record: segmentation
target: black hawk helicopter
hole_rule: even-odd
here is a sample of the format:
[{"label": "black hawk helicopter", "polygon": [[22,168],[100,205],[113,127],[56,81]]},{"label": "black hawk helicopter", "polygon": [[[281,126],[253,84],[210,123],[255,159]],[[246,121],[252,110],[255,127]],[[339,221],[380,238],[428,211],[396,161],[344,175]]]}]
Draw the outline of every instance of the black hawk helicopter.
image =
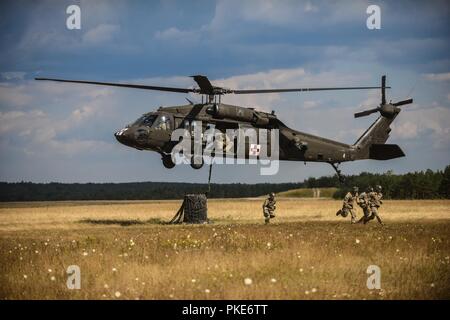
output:
[{"label": "black hawk helicopter", "polygon": [[[223,132],[227,129],[235,129],[243,127],[252,128],[279,129],[279,160],[310,162],[322,162],[331,164],[340,179],[342,179],[341,173],[338,167],[340,163],[345,162],[365,159],[386,160],[405,156],[400,147],[394,144],[386,144],[391,129],[390,125],[400,112],[400,106],[410,104],[414,101],[410,99],[387,104],[385,94],[386,84],[386,76],[382,76],[381,86],[305,88],[239,90],[213,86],[207,77],[200,75],[192,76],[199,88],[183,88],[117,83],[46,78],[35,78],[35,80],[47,80],[61,82],[99,85],[180,93],[194,93],[202,95],[202,103],[193,103],[188,98],[189,104],[177,106],[161,107],[155,111],[147,113],[115,134],[116,139],[124,145],[141,150],[157,151],[162,157],[163,165],[167,168],[173,168],[175,164],[172,159],[171,152],[173,148],[179,141],[171,141],[171,134],[176,128],[192,129],[194,122],[201,121],[204,130],[211,125]],[[323,91],[328,90],[360,90],[363,89],[381,89],[381,102],[378,107],[353,114],[356,118],[366,116],[379,111],[380,115],[353,145],[343,143],[301,132],[288,127],[273,113],[269,113],[249,108],[221,103],[221,96],[228,94],[252,94]],[[204,162],[198,163],[191,162],[191,166],[195,169],[201,168]],[[250,146],[246,143],[245,157],[248,157]]]}]

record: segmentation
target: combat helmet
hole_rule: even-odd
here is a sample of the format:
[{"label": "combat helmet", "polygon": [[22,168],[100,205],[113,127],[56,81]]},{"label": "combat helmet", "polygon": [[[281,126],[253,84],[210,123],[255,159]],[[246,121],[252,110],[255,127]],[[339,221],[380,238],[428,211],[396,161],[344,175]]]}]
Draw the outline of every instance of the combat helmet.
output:
[{"label": "combat helmet", "polygon": [[376,191],[379,192],[383,191],[382,190],[382,189],[381,185],[377,185],[376,187]]}]

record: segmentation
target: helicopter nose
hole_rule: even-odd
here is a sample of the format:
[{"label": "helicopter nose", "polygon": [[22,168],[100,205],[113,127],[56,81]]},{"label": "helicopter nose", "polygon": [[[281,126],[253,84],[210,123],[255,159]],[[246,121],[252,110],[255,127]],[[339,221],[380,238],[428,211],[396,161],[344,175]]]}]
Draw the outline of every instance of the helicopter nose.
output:
[{"label": "helicopter nose", "polygon": [[130,140],[127,134],[128,128],[124,128],[114,133],[114,135],[118,142],[122,143],[123,144],[128,145],[130,141]]}]

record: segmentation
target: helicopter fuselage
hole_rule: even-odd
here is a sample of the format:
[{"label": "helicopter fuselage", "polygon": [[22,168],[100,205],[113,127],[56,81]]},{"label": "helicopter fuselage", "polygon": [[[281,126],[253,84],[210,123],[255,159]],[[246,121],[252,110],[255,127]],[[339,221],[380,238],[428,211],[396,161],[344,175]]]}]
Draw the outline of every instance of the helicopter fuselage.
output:
[{"label": "helicopter fuselage", "polygon": [[[146,113],[132,124],[115,133],[116,138],[121,144],[141,150],[156,151],[162,155],[163,159],[169,155],[177,141],[172,141],[172,132],[176,129],[185,129],[192,133],[195,125],[201,124],[203,133],[208,127],[213,127],[223,133],[230,130],[254,128],[257,135],[257,142],[261,140],[259,129],[274,130],[279,130],[279,160],[337,163],[354,160],[355,156],[355,147],[339,142],[293,130],[282,123],[274,113],[268,113],[248,108],[218,103],[206,103],[167,107],[161,107],[155,112]],[[251,152],[250,142],[246,139],[244,157],[247,158]],[[267,150],[271,150],[271,140],[267,139]],[[235,149],[234,156],[239,157]]]}]

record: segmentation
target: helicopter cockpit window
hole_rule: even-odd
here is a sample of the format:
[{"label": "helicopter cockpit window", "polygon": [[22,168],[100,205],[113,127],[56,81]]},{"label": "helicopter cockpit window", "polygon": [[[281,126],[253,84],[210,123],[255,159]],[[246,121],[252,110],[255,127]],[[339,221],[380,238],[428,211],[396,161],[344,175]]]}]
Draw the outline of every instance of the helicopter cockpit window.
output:
[{"label": "helicopter cockpit window", "polygon": [[170,120],[168,116],[162,115],[160,116],[159,116],[154,125],[154,128],[158,130],[170,130]]},{"label": "helicopter cockpit window", "polygon": [[132,125],[144,125],[150,127],[151,127],[155,120],[157,116],[155,115],[145,115],[136,120],[135,123]]}]

